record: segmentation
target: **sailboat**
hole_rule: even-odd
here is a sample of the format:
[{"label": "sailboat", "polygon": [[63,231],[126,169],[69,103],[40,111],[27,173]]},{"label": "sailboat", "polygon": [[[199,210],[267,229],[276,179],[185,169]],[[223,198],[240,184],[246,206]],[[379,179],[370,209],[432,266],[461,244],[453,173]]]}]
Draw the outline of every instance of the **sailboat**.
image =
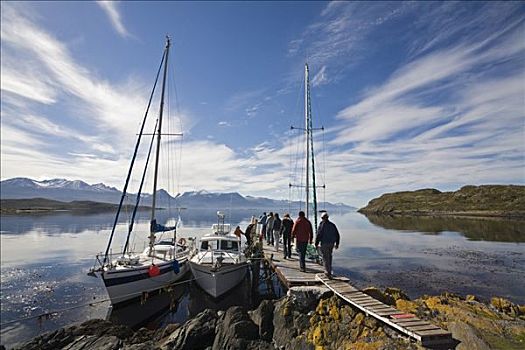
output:
[{"label": "sailboat", "polygon": [[[99,267],[91,269],[90,274],[101,275],[112,304],[116,304],[162,288],[180,280],[190,269],[187,263],[189,250],[184,239],[177,240],[177,225],[170,227],[159,224],[156,217],[157,191],[161,143],[164,100],[170,43],[171,38],[167,37],[164,51],[140,130],[115,219],[103,259],[97,255]],[[111,247],[118,221],[132,173],[142,137],[146,135],[144,131],[149,111],[161,70],[163,71],[159,113],[151,139],[135,205],[130,221],[126,240],[121,253],[116,254],[110,254]],[[151,214],[149,237],[149,245],[140,253],[133,253],[130,248],[130,237],[133,230],[135,218],[141,197],[150,158],[155,140],[156,143]],[[157,241],[156,232],[173,231],[173,238]]]},{"label": "sailboat", "polygon": [[230,225],[225,223],[225,216],[223,212],[219,211],[217,213],[218,222],[212,226],[212,232],[205,235],[199,239],[194,249],[189,262],[190,267],[196,283],[207,293],[213,297],[217,298],[223,295],[239,284],[245,277],[248,270],[248,263],[246,255],[244,253],[243,235],[238,236],[230,232]]}]

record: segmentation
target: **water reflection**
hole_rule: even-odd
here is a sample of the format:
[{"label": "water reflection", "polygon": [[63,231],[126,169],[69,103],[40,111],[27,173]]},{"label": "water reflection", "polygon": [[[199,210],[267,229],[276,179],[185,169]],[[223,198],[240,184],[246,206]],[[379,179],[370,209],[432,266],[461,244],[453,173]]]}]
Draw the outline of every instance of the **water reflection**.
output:
[{"label": "water reflection", "polygon": [[404,231],[422,232],[428,234],[440,234],[444,232],[459,232],[470,240],[481,241],[510,242],[525,242],[525,221],[499,218],[475,218],[453,217],[406,216],[373,215],[365,215],[372,224],[385,228]]},{"label": "water reflection", "polygon": [[[183,322],[187,315],[179,315],[181,299],[188,293],[188,283],[182,283],[169,288],[169,290],[161,290],[139,300],[135,299],[121,304],[110,307],[110,310],[107,319],[116,324],[122,324],[134,329],[138,329],[144,327],[151,329],[158,328],[160,320],[168,317],[175,318],[174,322]],[[188,274],[187,279],[191,276]]]},{"label": "water reflection", "polygon": [[[74,234],[83,232],[87,230],[106,230],[111,229],[115,216],[114,212],[98,213],[54,212],[46,212],[46,213],[14,215],[2,215],[0,222],[0,232],[3,234],[25,234],[37,231],[50,235],[54,234],[67,233]],[[180,212],[176,210],[161,210],[157,211],[157,222],[167,224],[173,223],[180,219],[183,227],[209,227],[216,222],[216,210],[212,209],[187,209]],[[258,210],[239,210],[231,211],[226,210],[226,221],[236,225],[241,222],[247,222],[253,215],[257,217],[261,214]],[[140,211],[137,215],[137,222],[142,223],[148,223],[150,218],[150,213],[147,211]],[[125,212],[120,215],[119,224],[123,225],[129,221],[130,213]]]}]

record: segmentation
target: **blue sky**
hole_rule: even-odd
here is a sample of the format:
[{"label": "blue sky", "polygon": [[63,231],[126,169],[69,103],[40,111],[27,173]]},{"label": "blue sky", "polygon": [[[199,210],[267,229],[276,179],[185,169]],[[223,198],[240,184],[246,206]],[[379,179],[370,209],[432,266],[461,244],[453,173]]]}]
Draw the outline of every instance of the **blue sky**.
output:
[{"label": "blue sky", "polygon": [[173,39],[169,92],[170,116],[175,118],[170,131],[183,131],[183,141],[171,139],[172,149],[180,150],[169,172],[164,172],[165,183],[175,183],[172,192],[205,189],[211,191],[236,191],[248,195],[289,199],[288,182],[300,183],[302,134],[288,130],[290,126],[303,124],[303,76],[305,60],[310,64],[314,126],[326,128],[315,135],[319,181],[328,187],[319,196],[327,201],[362,205],[380,193],[429,187],[452,191],[466,184],[525,183],[525,4],[516,2],[191,2],[1,2],[1,178],[21,176],[42,179],[58,177],[122,187],[135,138],[160,59],[166,33]]}]

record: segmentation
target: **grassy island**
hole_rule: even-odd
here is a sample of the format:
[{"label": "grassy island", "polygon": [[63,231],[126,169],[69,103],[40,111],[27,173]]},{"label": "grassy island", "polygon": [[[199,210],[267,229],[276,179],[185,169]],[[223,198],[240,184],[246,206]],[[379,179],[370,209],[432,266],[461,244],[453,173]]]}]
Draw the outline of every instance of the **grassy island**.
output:
[{"label": "grassy island", "polygon": [[436,189],[424,189],[383,194],[379,197],[371,200],[368,205],[358,210],[361,214],[369,214],[445,216],[449,215],[458,216],[503,217],[509,217],[525,219],[525,186],[513,185],[482,185],[480,186],[465,186],[455,192],[442,192]]}]

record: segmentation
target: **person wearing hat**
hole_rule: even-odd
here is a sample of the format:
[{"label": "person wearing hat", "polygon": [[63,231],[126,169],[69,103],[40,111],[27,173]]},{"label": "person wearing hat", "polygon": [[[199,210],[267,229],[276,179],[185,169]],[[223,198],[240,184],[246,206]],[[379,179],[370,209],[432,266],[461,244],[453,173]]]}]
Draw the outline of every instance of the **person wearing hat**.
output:
[{"label": "person wearing hat", "polygon": [[332,277],[332,256],[334,247],[338,249],[340,241],[340,236],[337,228],[335,224],[329,221],[329,217],[328,212],[324,211],[321,216],[322,221],[319,225],[317,232],[315,243],[316,249],[320,243],[321,245],[321,253],[323,257],[325,272],[326,276],[331,279]]}]

